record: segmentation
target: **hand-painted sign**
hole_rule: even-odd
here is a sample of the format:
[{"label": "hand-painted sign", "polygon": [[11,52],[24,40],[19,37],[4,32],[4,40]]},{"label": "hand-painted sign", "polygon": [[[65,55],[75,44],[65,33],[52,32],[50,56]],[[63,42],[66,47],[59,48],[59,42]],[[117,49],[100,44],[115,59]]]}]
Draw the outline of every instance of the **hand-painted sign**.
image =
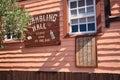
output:
[{"label": "hand-painted sign", "polygon": [[28,30],[29,30],[26,35],[25,46],[28,47],[42,46],[46,46],[59,45],[60,43],[60,32],[59,28],[60,30],[59,21],[59,12],[51,12],[53,13],[48,13],[44,14],[36,15],[32,17],[28,24],[30,26]]}]

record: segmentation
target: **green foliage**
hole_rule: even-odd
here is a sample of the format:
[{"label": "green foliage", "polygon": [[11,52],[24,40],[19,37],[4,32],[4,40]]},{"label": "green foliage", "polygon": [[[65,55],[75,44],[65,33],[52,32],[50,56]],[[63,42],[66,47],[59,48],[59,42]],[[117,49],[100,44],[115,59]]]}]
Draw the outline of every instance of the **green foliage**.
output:
[{"label": "green foliage", "polygon": [[24,9],[20,9],[17,2],[15,1],[17,0],[0,0],[0,45],[4,43],[3,42],[5,34],[8,34],[6,33],[11,32],[13,36],[15,36],[20,39],[24,39],[25,35],[25,31],[27,31],[27,22],[30,18],[30,16]]}]

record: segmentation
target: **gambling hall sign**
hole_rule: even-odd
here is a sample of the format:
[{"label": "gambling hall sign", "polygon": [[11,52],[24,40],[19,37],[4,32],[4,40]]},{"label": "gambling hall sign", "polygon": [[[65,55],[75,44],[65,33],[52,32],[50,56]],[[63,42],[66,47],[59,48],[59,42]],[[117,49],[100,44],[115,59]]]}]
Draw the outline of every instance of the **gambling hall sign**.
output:
[{"label": "gambling hall sign", "polygon": [[28,24],[29,25],[28,32],[26,34],[25,47],[31,47],[42,46],[46,46],[59,45],[60,43],[60,33],[59,18],[59,12],[51,12],[53,13],[48,13],[44,14],[36,15],[32,17]]}]

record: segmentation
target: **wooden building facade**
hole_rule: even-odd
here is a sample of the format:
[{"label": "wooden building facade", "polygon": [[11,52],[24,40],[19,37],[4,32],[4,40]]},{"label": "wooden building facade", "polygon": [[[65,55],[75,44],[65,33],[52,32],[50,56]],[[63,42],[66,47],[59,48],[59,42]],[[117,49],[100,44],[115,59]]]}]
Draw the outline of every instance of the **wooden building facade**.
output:
[{"label": "wooden building facade", "polygon": [[[4,75],[4,71],[24,71],[28,71],[28,72],[32,71],[36,72],[39,71],[56,72],[60,72],[61,76],[63,71],[64,72],[68,72],[70,74],[64,73],[63,74],[64,75],[65,74],[69,76],[73,73],[106,73],[113,74],[120,74],[120,1],[118,0],[24,0],[19,2],[19,5],[29,12],[30,15],[32,15],[32,18],[29,23],[30,28],[29,29],[26,40],[23,42],[17,40],[13,40],[5,41],[5,48],[1,49],[0,50],[0,77],[2,72]],[[117,75],[117,79],[107,79],[110,80],[118,80],[120,76],[120,75]],[[94,79],[91,78],[90,80],[103,80],[108,78],[100,79]],[[69,78],[64,79],[60,78],[57,80],[70,80]],[[77,79],[74,74],[74,78],[70,78],[74,80],[79,80]],[[75,16],[79,14],[79,17]],[[11,79],[12,80],[17,80],[15,79]],[[9,80],[9,79],[5,79],[5,80]],[[49,79],[45,79],[43,80],[47,80]]]}]

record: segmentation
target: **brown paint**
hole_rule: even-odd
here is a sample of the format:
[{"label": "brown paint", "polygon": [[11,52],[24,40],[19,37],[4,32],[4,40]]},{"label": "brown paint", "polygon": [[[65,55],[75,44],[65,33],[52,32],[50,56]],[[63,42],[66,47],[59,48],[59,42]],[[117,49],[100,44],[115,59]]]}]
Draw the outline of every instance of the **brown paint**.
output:
[{"label": "brown paint", "polygon": [[64,28],[63,33],[64,33],[64,37],[65,37],[69,34],[70,28],[68,21],[68,0],[64,0],[62,1],[63,3],[63,12],[64,16],[63,14],[64,21],[63,19]]},{"label": "brown paint", "polygon": [[120,1],[118,0],[110,0],[110,6],[111,12],[111,16],[120,16]]},{"label": "brown paint", "polygon": [[102,31],[103,26],[102,25],[102,21],[101,17],[102,19],[101,14],[101,2],[103,1],[99,0],[96,0],[96,23],[97,29],[97,33],[101,33]]},{"label": "brown paint", "polygon": [[25,47],[29,47],[44,46],[48,46],[59,45],[60,43],[60,32],[59,17],[59,12],[53,12],[49,13],[43,14],[34,15],[31,19],[28,24],[30,26],[29,28],[29,32],[28,30],[26,38],[25,43]]}]

